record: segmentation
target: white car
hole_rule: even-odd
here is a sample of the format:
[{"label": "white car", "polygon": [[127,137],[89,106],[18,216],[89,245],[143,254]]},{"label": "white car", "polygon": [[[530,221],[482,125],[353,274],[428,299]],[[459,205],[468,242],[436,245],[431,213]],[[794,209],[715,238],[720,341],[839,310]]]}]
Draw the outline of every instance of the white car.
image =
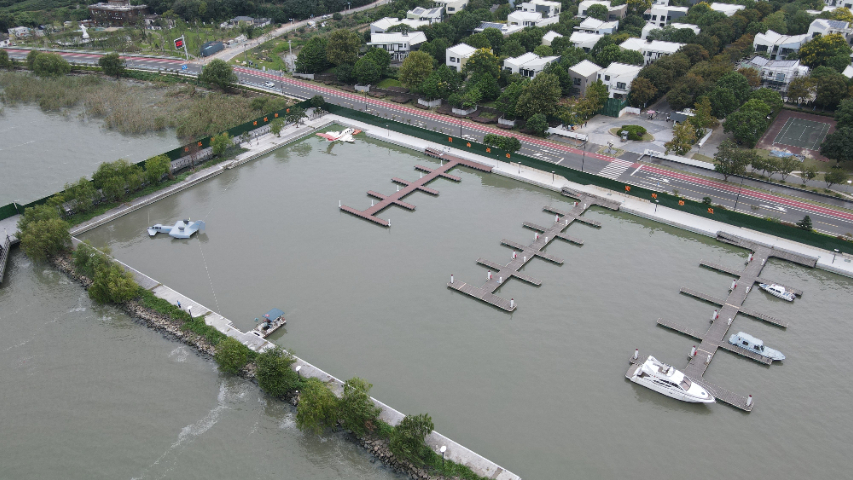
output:
[{"label": "white car", "polygon": [[268,81],[264,83],[265,86],[269,88],[274,88],[275,86],[276,85],[272,82]]}]

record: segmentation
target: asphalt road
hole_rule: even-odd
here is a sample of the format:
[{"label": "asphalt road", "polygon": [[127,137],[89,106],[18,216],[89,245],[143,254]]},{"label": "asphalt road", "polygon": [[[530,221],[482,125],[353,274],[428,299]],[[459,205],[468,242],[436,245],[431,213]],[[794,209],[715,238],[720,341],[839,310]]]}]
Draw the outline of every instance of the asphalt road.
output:
[{"label": "asphalt road", "polygon": [[[677,191],[682,195],[696,199],[711,197],[714,203],[749,214],[772,217],[793,223],[809,215],[816,230],[835,235],[853,234],[853,213],[832,208],[841,207],[853,210],[853,201],[825,197],[782,186],[763,185],[746,179],[743,185],[734,181],[724,182],[717,173],[657,160],[642,161],[637,154],[627,152],[617,159],[594,153],[600,146],[589,144],[585,150],[560,142],[522,135],[516,135],[523,143],[520,153],[558,165],[601,175],[624,183],[661,191]],[[358,94],[346,92],[290,77],[238,66],[235,71],[240,83],[299,98],[306,99],[319,94],[329,102],[386,117],[448,134],[479,141],[488,133],[505,134],[505,131],[492,127]],[[199,74],[200,65],[173,59],[127,56],[126,59],[130,68],[174,70],[191,75]],[[67,52],[62,54],[67,60],[79,63],[96,63],[100,55],[92,53]],[[11,58],[25,58],[28,50],[7,49]],[[264,87],[265,82],[273,82],[273,88]],[[756,191],[755,187],[773,192]]]}]

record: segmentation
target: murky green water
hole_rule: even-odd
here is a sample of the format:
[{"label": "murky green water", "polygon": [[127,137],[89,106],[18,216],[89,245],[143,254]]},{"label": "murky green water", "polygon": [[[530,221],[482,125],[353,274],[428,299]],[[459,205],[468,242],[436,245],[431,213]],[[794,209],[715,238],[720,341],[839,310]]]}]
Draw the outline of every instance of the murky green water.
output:
[{"label": "murky green water", "polygon": [[302,434],[295,426],[292,406],[266,398],[253,383],[219,374],[214,362],[195,355],[193,350],[136,323],[115,308],[93,305],[84,290],[50,267],[35,265],[16,249],[0,293],[0,322],[4,329],[0,341],[0,417],[0,479],[226,479],[230,478],[384,479],[402,478],[373,463],[361,448],[339,435]]},{"label": "murky green water", "polygon": [[[567,204],[561,196],[500,177],[456,169],[463,182],[433,181],[440,197],[416,193],[405,200],[418,206],[414,213],[394,207],[379,215],[393,220],[389,230],[338,211],[338,201],[361,209],[371,204],[365,191],[394,192],[390,177],[417,178],[413,165],[437,163],[416,153],[363,138],[353,145],[331,144],[315,136],[83,235],[97,245],[109,244],[116,256],[182,293],[222,313],[242,329],[252,328],[254,318],[274,306],[288,312],[288,328],[272,339],[341,379],[361,375],[373,383],[375,396],[407,414],[430,412],[439,431],[526,478],[682,478],[741,475],[762,478],[831,478],[845,476],[853,421],[845,357],[850,345],[851,280],[773,260],[762,275],[806,290],[803,297],[791,305],[755,290],[746,306],[791,322],[784,331],[740,316],[731,328],[753,334],[789,356],[785,363],[766,367],[724,352],[717,355],[705,378],[740,394],[754,394],[757,404],[750,415],[720,404],[709,407],[683,404],[628,382],[624,377],[633,348],[682,368],[695,341],[655,326],[661,316],[703,331],[714,307],[677,293],[682,285],[723,297],[732,278],[697,266],[702,259],[737,267],[746,259],[746,252],[713,240],[620,213],[594,209],[586,215],[604,224],[600,230],[575,223],[568,232],[587,241],[583,248],[559,242],[546,250],[567,260],[563,266],[535,260],[524,271],[544,283],[537,288],[512,279],[497,294],[515,299],[520,307],[512,316],[445,288],[449,276],[478,285],[486,280],[486,269],[475,265],[478,257],[507,263],[512,251],[499,245],[502,238],[528,243],[534,234],[520,226],[525,219],[542,225],[553,219],[541,206]],[[207,221],[206,234],[188,241],[146,237],[145,226],[188,217]]]},{"label": "murky green water", "polygon": [[67,115],[57,114],[45,114],[35,105],[3,106],[3,112],[0,116],[0,168],[4,180],[0,182],[0,206],[13,202],[25,204],[61,190],[66,183],[74,182],[82,176],[90,178],[100,163],[125,158],[135,163],[177,147],[179,143],[173,131],[143,135],[124,135],[101,127],[102,120],[81,117],[74,111]]}]

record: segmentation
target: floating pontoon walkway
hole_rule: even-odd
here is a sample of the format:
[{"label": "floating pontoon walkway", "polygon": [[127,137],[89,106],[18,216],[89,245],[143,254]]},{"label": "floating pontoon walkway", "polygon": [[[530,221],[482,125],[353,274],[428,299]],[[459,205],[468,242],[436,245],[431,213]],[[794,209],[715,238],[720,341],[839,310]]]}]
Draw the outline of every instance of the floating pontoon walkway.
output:
[{"label": "floating pontoon walkway", "polygon": [[478,258],[477,263],[490,268],[486,283],[479,287],[463,282],[456,282],[452,275],[447,287],[469,295],[497,307],[510,312],[515,310],[516,304],[513,299],[508,300],[493,293],[509,278],[516,278],[536,286],[542,285],[539,280],[519,272],[522,267],[536,256],[559,265],[563,265],[563,259],[541,251],[554,239],[559,239],[578,245],[584,245],[582,240],[562,233],[572,222],[576,221],[600,228],[600,223],[592,220],[580,217],[591,205],[600,205],[613,209],[618,209],[619,203],[595,196],[572,192],[571,196],[564,190],[565,195],[580,199],[571,210],[567,211],[547,206],[543,208],[546,212],[554,213],[557,217],[551,226],[542,226],[528,222],[523,222],[523,226],[537,232],[533,242],[527,246],[505,239],[500,243],[513,249],[512,259],[506,266],[483,258]]},{"label": "floating pontoon walkway", "polygon": [[10,254],[11,246],[19,242],[15,235],[17,234],[17,223],[21,216],[20,214],[1,220],[0,221],[0,283],[2,283],[4,276],[6,267]]},{"label": "floating pontoon walkway", "polygon": [[[702,333],[662,319],[658,320],[659,325],[694,338],[701,342],[684,370],[685,375],[704,387],[719,400],[746,411],[751,411],[754,403],[746,398],[705,382],[702,378],[718,349],[726,350],[766,365],[773,363],[771,359],[728,343],[727,336],[730,328],[738,313],[756,318],[784,328],[786,324],[770,316],[741,308],[755,283],[774,283],[759,276],[769,258],[774,257],[813,268],[816,264],[817,259],[749,240],[726,233],[720,232],[716,238],[720,241],[749,249],[753,251],[745,267],[742,271],[702,261],[700,265],[739,277],[734,284],[734,288],[724,300],[686,288],[681,288],[681,293],[721,306],[719,311],[712,315],[711,325],[706,332]],[[791,289],[798,295],[802,295],[802,291]],[[632,364],[637,364],[636,360],[632,359]]]},{"label": "floating pontoon walkway", "polygon": [[339,209],[382,226],[390,227],[390,221],[377,217],[376,214],[393,204],[412,211],[415,210],[415,206],[402,201],[404,197],[418,190],[431,195],[437,196],[439,192],[425,185],[439,177],[459,182],[462,178],[446,173],[456,166],[463,166],[490,173],[493,167],[446,154],[430,149],[426,149],[425,154],[442,160],[441,166],[435,169],[418,165],[414,169],[427,173],[417,180],[409,181],[398,178],[392,178],[392,182],[404,186],[394,193],[386,195],[373,191],[367,192],[369,196],[379,199],[379,202],[364,210],[358,210],[342,204]]}]

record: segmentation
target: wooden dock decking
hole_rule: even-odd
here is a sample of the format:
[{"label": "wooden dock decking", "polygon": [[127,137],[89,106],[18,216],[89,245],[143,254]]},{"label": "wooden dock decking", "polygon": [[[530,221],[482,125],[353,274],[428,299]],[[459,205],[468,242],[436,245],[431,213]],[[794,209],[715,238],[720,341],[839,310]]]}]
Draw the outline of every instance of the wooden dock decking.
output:
[{"label": "wooden dock decking", "polygon": [[[726,403],[746,411],[752,411],[755,403],[743,396],[735,394],[721,387],[706,382],[703,377],[711,361],[719,349],[735,353],[767,366],[774,362],[770,358],[728,343],[727,336],[731,327],[729,319],[734,322],[738,313],[755,318],[786,329],[787,324],[769,315],[743,308],[743,304],[756,283],[775,283],[759,276],[768,259],[774,257],[812,268],[816,265],[817,259],[722,232],[718,232],[717,239],[723,242],[749,249],[754,252],[752,258],[742,270],[704,261],[699,262],[701,266],[719,271],[738,277],[735,287],[724,300],[684,287],[679,292],[710,303],[720,307],[716,318],[712,320],[707,332],[701,333],[670,321],[659,319],[658,325],[697,339],[701,342],[697,349],[697,354],[691,357],[683,372],[696,383],[704,387],[721,402]],[[799,296],[803,295],[803,291],[785,286],[785,288]]]},{"label": "wooden dock decking", "polygon": [[[542,208],[545,212],[555,213],[558,217],[551,226],[542,226],[529,222],[523,222],[523,227],[531,229],[541,233],[531,244],[525,245],[506,239],[501,240],[501,244],[514,249],[514,258],[508,263],[504,265],[481,258],[477,259],[478,264],[486,266],[494,271],[490,279],[479,288],[466,283],[452,281],[448,283],[447,287],[467,294],[475,298],[507,311],[514,311],[517,305],[513,300],[507,300],[494,294],[499,287],[511,278],[515,278],[540,287],[542,282],[534,278],[518,272],[524,265],[536,257],[561,265],[565,262],[562,258],[545,253],[543,249],[550,243],[556,239],[564,240],[582,246],[583,241],[563,233],[575,220],[598,228],[602,225],[598,222],[580,217],[583,213],[593,205],[599,205],[600,198],[580,195],[580,200],[571,210],[565,211],[548,206]],[[610,202],[608,208],[613,207],[615,202],[604,200]]]},{"label": "wooden dock decking", "polygon": [[420,191],[435,196],[439,195],[438,191],[425,185],[439,177],[456,182],[460,182],[462,178],[446,173],[457,166],[463,166],[480,171],[491,172],[492,167],[482,164],[450,155],[427,148],[424,153],[429,156],[442,159],[442,165],[437,168],[432,168],[419,165],[414,166],[415,170],[427,173],[416,180],[410,181],[394,177],[390,180],[404,187],[389,195],[382,194],[371,190],[366,193],[370,196],[379,199],[379,202],[364,210],[360,210],[344,205],[340,205],[340,210],[354,215],[382,226],[390,227],[390,221],[375,216],[381,211],[393,205],[399,206],[411,211],[415,211],[415,206],[402,201],[403,198],[416,191]]}]

